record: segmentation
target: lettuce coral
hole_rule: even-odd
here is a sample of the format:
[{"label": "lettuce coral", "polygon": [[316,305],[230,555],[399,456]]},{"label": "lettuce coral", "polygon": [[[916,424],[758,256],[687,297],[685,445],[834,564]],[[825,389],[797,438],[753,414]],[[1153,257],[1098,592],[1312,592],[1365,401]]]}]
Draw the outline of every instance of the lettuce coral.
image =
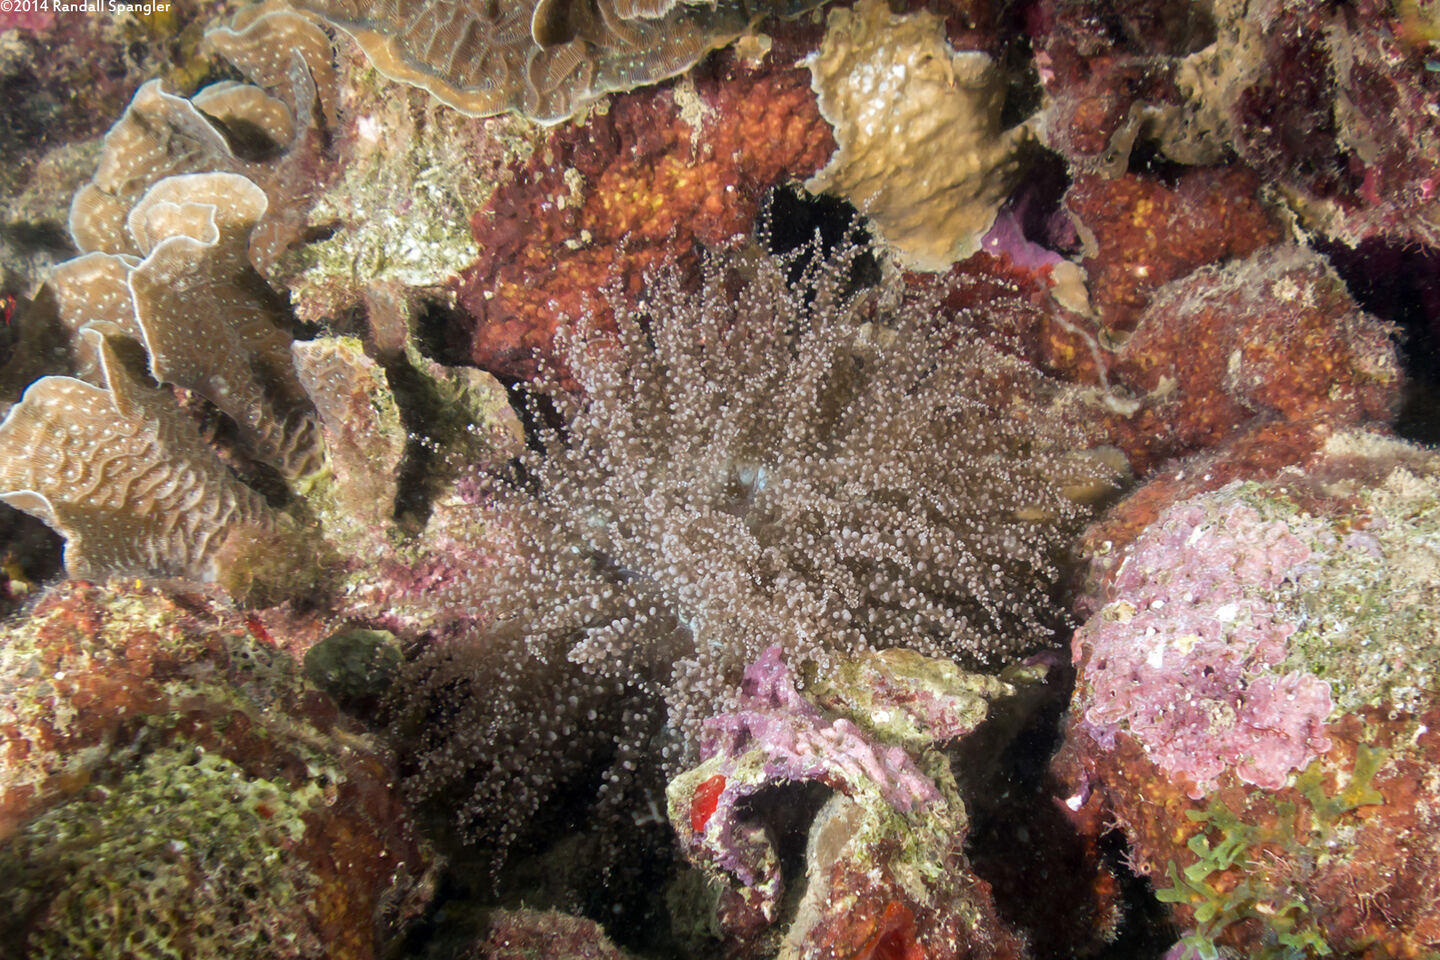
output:
[{"label": "lettuce coral", "polygon": [[34,383],[0,426],[0,499],[43,520],[67,538],[66,567],[72,578],[101,578],[112,575],[222,580],[239,595],[246,591],[255,568],[282,542],[285,527],[257,493],[235,480],[172,401],[128,369],[115,336],[91,324],[82,334],[98,359],[100,386],[69,377],[46,377]]},{"label": "lettuce coral", "polygon": [[558,123],[609,92],[629,89],[684,72],[708,51],[731,41],[764,12],[797,13],[814,4],[798,0],[755,4],[677,0],[635,4],[628,0],[515,2],[437,2],[433,0],[393,0],[375,5],[351,0],[308,0],[303,4],[352,35],[376,69],[390,78],[421,87],[448,105],[469,114],[486,115],[513,110],[545,123]]}]

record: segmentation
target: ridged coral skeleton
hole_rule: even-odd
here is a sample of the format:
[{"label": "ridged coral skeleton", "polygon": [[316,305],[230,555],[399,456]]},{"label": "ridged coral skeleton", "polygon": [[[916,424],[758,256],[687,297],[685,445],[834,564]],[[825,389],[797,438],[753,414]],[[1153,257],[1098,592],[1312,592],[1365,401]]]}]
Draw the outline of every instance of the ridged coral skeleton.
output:
[{"label": "ridged coral skeleton", "polygon": [[111,575],[188,577],[201,580],[222,580],[221,555],[238,550],[242,542],[265,542],[274,536],[276,519],[259,495],[234,479],[168,397],[137,379],[127,368],[113,340],[119,333],[91,324],[80,335],[91,344],[104,387],[67,377],[47,377],[35,383],[0,426],[0,499],[37,516],[67,537],[66,566],[72,578],[102,578]]}]

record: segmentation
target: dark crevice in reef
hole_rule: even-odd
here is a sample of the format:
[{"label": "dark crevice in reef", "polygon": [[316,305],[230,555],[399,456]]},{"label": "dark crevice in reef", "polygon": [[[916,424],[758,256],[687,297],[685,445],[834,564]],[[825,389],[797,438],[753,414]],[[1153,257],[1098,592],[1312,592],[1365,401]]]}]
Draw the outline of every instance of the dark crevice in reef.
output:
[{"label": "dark crevice in reef", "polygon": [[434,470],[437,446],[430,434],[430,425],[439,421],[445,407],[444,400],[435,394],[433,386],[402,357],[381,364],[394,396],[401,421],[407,432],[405,452],[399,468],[393,516],[402,529],[417,532],[423,529],[430,515],[436,475]]},{"label": "dark crevice in reef", "polygon": [[1041,109],[1044,101],[1044,91],[1028,44],[1017,42],[1007,43],[997,60],[997,65],[1007,83],[999,121],[1002,129],[1008,129],[1024,122]]},{"label": "dark crevice in reef", "polygon": [[[1083,905],[1091,901],[1084,889],[1094,878],[1078,839],[1053,804],[1053,788],[1046,777],[1049,760],[1061,742],[1063,717],[1074,675],[1055,655],[1050,680],[1036,688],[1022,689],[1017,698],[992,705],[989,720],[949,749],[951,763],[971,821],[966,850],[976,874],[991,884],[997,909],[1005,920],[1028,934],[1037,960],[1063,956],[1065,945],[1089,938],[1075,933],[1094,921],[1083,914]],[[1051,897],[1035,898],[1037,888],[1055,891]]]},{"label": "dark crevice in reef", "polygon": [[[437,469],[437,452],[440,447],[435,431],[447,429],[454,418],[451,404],[438,394],[429,379],[418,374],[401,355],[379,359],[394,394],[399,413],[408,435],[405,454],[400,467],[394,516],[404,529],[417,531],[423,528],[429,516],[436,483],[444,472]],[[424,306],[415,318],[413,343],[423,357],[447,366],[472,366],[463,332],[464,326],[453,311],[442,305],[431,303]]]},{"label": "dark crevice in reef", "polygon": [[[788,184],[770,189],[763,201],[757,222],[756,239],[769,253],[779,256],[792,255],[794,259],[787,270],[787,278],[792,284],[798,281],[812,261],[816,251],[812,245],[818,238],[820,254],[827,259],[839,245],[848,241],[864,248],[871,238],[858,211],[846,201],[829,195],[813,195]],[[877,285],[881,279],[879,261],[867,247],[851,264],[851,284],[856,289]]]},{"label": "dark crevice in reef", "polygon": [[242,160],[255,163],[264,163],[275,159],[287,151],[289,145],[277,143],[257,124],[247,120],[233,118],[226,120],[206,114],[204,115],[221,130],[231,150]]},{"label": "dark crevice in reef", "polygon": [[469,350],[469,321],[457,311],[443,304],[427,303],[419,311],[414,321],[413,341],[422,355],[439,363],[449,366],[474,366]]},{"label": "dark crevice in reef", "polygon": [[1066,255],[1079,252],[1080,246],[1079,236],[1062,203],[1071,183],[1065,162],[1060,155],[1042,148],[1036,148],[1027,155],[1025,170],[1021,181],[1013,191],[1006,209],[1018,219],[1021,232],[1026,239]]},{"label": "dark crevice in reef", "polygon": [[1383,321],[1396,325],[1400,358],[1406,381],[1395,429],[1401,437],[1421,444],[1440,445],[1440,250],[1372,238],[1352,248],[1336,241],[1317,241],[1316,248],[1326,256],[1360,306]]},{"label": "dark crevice in reef", "polygon": [[365,308],[357,306],[332,315],[319,322],[308,322],[296,320],[292,324],[296,340],[314,340],[329,336],[350,337],[365,340],[368,329]]},{"label": "dark crevice in reef", "polygon": [[1104,949],[1093,955],[1092,960],[1163,960],[1182,934],[1172,921],[1167,906],[1156,898],[1152,882],[1128,869],[1128,844],[1122,832],[1117,829],[1103,835],[1100,840],[1101,853],[1106,865],[1119,883],[1120,914],[1114,938]]},{"label": "dark crevice in reef", "polygon": [[0,224],[0,239],[21,254],[46,254],[57,261],[78,256],[66,226],[54,221],[41,221],[37,222],[18,221]]},{"label": "dark crevice in reef", "polygon": [[1197,168],[1172,160],[1163,153],[1157,140],[1142,136],[1132,145],[1127,164],[1128,173],[1157,179],[1168,188],[1175,189],[1185,174]]},{"label": "dark crevice in reef", "polygon": [[770,784],[736,806],[736,821],[763,824],[774,845],[783,880],[783,895],[773,929],[780,931],[789,929],[795,921],[807,883],[807,849],[811,829],[822,809],[835,791],[818,781]]},{"label": "dark crevice in reef", "polygon": [[4,544],[4,550],[0,554],[0,618],[6,617],[15,611],[24,598],[24,594],[15,595],[11,589],[12,577],[23,583],[43,583],[61,574],[63,539],[41,521],[4,504],[0,504],[0,544]]},{"label": "dark crevice in reef", "polygon": [[1114,923],[1114,937],[1092,960],[1155,960],[1174,942],[1176,935],[1169,927],[1163,906],[1156,902],[1147,882],[1124,868],[1124,840],[1118,833],[1107,835],[1103,864],[1121,883],[1121,906],[1118,918],[1095,915],[1093,886],[1102,881],[1095,859],[1054,800],[1064,792],[1049,774],[1050,760],[1063,741],[1066,714],[1075,676],[1062,654],[1054,656],[1049,681],[993,708],[991,719],[952,747],[949,755],[971,819],[966,850],[976,874],[991,885],[1000,915],[1029,938],[1033,960],[1067,960],[1077,942],[1094,942],[1097,932]]}]

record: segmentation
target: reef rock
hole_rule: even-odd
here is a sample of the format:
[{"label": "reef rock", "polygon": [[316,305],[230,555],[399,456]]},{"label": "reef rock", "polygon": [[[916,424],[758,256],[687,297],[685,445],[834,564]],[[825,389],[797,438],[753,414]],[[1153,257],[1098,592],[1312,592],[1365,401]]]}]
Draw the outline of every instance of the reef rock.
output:
[{"label": "reef rock", "polygon": [[1354,245],[1371,236],[1434,246],[1440,237],[1436,155],[1440,127],[1432,108],[1439,81],[1426,52],[1435,35],[1434,14],[1422,3],[1386,4],[1366,2],[1349,9],[1312,1],[1282,4],[1234,0],[1209,5],[1045,0],[1032,21],[1042,26],[1037,61],[1049,101],[1039,127],[1042,138],[1081,172],[1115,176],[1124,170],[1136,142],[1147,141],[1169,159],[1186,164],[1213,164],[1233,155],[1271,183],[1303,228]]},{"label": "reef rock", "polygon": [[8,880],[0,894],[0,932],[21,955],[37,958],[100,956],[121,942],[136,956],[180,955],[198,958],[372,958],[426,899],[429,862],[401,808],[390,758],[374,742],[340,719],[329,699],[305,684],[294,661],[273,647],[264,627],[198,595],[175,599],[147,589],[107,590],[72,582],[46,593],[24,621],[8,626],[0,640],[0,865]]},{"label": "reef rock", "polygon": [[897,649],[849,660],[803,696],[776,646],[746,669],[737,711],[707,720],[702,763],[673,780],[668,789],[670,819],[688,859],[705,870],[721,887],[715,897],[718,924],[734,942],[755,941],[777,918],[785,885],[773,835],[764,821],[780,787],[793,791],[807,783],[822,784],[836,791],[814,817],[806,850],[807,887],[780,946],[780,957],[881,956],[943,958],[1021,956],[1021,940],[998,919],[987,885],[971,874],[963,849],[968,817],[940,745],[969,733],[986,718],[989,702],[1012,694],[1014,688],[999,679],[964,673],[953,664]]},{"label": "reef rock", "polygon": [[583,317],[609,318],[619,293],[632,302],[641,296],[647,276],[672,265],[691,272],[698,264],[697,249],[735,247],[750,234],[766,191],[811,176],[835,150],[830,128],[820,116],[804,70],[790,63],[810,48],[789,34],[778,36],[764,64],[748,64],[728,51],[717,56],[715,67],[677,85],[617,96],[606,113],[592,116],[585,125],[558,128],[470,220],[480,255],[455,285],[459,304],[474,320],[469,353],[475,362],[500,373],[531,375],[538,355],[553,359],[556,330]]},{"label": "reef rock", "polygon": [[[1092,355],[1107,369],[1111,388],[1108,420],[1116,445],[1125,451],[1136,471],[1147,472],[1169,457],[1191,453],[1274,423],[1327,423],[1337,428],[1391,420],[1398,409],[1402,382],[1399,357],[1389,327],[1360,309],[1333,268],[1319,255],[1294,245],[1265,247],[1245,258],[1195,269],[1150,294],[1130,333],[1100,337],[1109,347],[1098,351],[1073,334],[1079,323],[1050,340],[1049,353],[1069,368],[1081,368]],[[1112,301],[1117,315],[1128,310]]]},{"label": "reef rock", "polygon": [[1128,544],[1103,544],[1095,557],[1094,613],[1072,641],[1079,673],[1067,745],[1059,761],[1074,790],[1066,804],[1080,816],[1098,811],[1119,824],[1131,844],[1131,862],[1151,879],[1188,933],[1185,946],[1204,956],[1223,944],[1252,954],[1289,948],[1327,953],[1381,947],[1389,956],[1422,953],[1440,944],[1440,904],[1433,892],[1440,879],[1440,798],[1431,772],[1440,757],[1440,698],[1435,671],[1440,603],[1440,458],[1373,433],[1337,433],[1304,465],[1264,482],[1236,482],[1173,504]]},{"label": "reef rock", "polygon": [[522,909],[518,910],[497,910],[487,917],[485,934],[460,955],[460,960],[626,960],[628,955],[613,945],[601,927],[592,921],[555,912]]}]

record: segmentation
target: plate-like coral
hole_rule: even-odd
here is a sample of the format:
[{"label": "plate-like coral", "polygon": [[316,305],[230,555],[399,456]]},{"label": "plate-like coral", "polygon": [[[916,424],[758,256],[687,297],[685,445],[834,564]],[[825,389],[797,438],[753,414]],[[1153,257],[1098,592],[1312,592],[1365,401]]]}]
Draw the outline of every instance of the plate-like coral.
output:
[{"label": "plate-like coral", "polygon": [[692,0],[540,0],[534,3],[503,0],[387,0],[381,3],[362,3],[357,0],[305,0],[304,5],[352,35],[378,71],[393,79],[421,87],[445,103],[468,114],[485,116],[514,110],[545,123],[560,122],[606,93],[638,87],[684,72],[709,50],[734,40],[754,19],[767,13],[794,13],[816,4],[802,0],[783,0],[753,4],[727,0],[696,2]]},{"label": "plate-like coral", "polygon": [[219,559],[273,540],[278,520],[258,495],[235,480],[202,441],[195,428],[168,397],[137,379],[121,357],[118,333],[92,324],[81,335],[92,343],[104,387],[68,377],[46,377],[31,386],[0,427],[0,499],[40,518],[67,538],[66,567],[72,577],[88,579],[110,575],[191,577],[203,580],[220,579]]}]

